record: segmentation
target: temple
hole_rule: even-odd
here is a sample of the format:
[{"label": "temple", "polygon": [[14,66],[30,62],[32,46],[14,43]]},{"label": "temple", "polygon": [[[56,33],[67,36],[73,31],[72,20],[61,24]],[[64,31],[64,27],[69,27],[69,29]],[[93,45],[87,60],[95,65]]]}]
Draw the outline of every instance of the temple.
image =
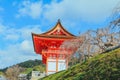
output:
[{"label": "temple", "polygon": [[40,54],[42,57],[42,61],[46,66],[46,73],[47,75],[52,74],[59,71],[64,70],[68,68],[68,55],[71,55],[72,53],[69,49],[69,51],[64,49],[64,47],[61,51],[61,47],[60,47],[65,40],[75,39],[73,38],[77,37],[67,31],[61,24],[60,20],[58,20],[57,24],[50,30],[44,33],[40,34],[38,34],[32,33],[33,44],[34,46],[34,52],[35,50],[36,54]]}]

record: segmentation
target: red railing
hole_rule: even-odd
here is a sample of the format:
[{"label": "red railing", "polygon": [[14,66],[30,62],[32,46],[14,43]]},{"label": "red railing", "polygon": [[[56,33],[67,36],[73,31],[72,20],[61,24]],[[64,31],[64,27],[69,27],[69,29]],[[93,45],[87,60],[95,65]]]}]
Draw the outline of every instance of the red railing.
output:
[{"label": "red railing", "polygon": [[42,50],[42,53],[48,53],[61,54],[70,54],[71,52],[72,51],[60,50]]}]

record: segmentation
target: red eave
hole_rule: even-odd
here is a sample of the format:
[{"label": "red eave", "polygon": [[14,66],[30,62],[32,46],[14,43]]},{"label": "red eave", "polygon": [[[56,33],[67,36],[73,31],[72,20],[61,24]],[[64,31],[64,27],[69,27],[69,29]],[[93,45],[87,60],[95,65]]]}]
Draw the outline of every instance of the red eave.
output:
[{"label": "red eave", "polygon": [[[34,47],[34,51],[38,54],[41,54],[42,48],[39,47],[42,47],[40,43],[39,45],[39,41],[44,39],[45,40],[53,40],[51,39],[56,40],[63,40],[72,39],[76,38],[76,36],[70,33],[66,30],[64,28],[61,24],[59,20],[58,21],[55,27],[48,31],[44,33],[40,34],[38,34],[32,33],[32,38]],[[58,30],[59,27],[62,33],[60,34],[54,33],[56,34],[51,34]]]},{"label": "red eave", "polygon": [[53,41],[62,41],[70,39],[73,39],[77,37],[69,37],[63,36],[65,37],[61,36],[63,37],[57,36],[43,36],[37,35],[32,33],[32,38],[34,47],[34,51],[38,54],[41,54],[41,50],[42,52],[41,47],[42,47],[41,44],[38,43],[42,41],[40,40],[48,41],[46,42]]},{"label": "red eave", "polygon": [[72,39],[77,37],[75,36],[70,36],[58,35],[51,35],[39,34],[32,33],[32,36],[35,36],[43,38],[56,38],[63,39],[61,38],[66,39]]}]

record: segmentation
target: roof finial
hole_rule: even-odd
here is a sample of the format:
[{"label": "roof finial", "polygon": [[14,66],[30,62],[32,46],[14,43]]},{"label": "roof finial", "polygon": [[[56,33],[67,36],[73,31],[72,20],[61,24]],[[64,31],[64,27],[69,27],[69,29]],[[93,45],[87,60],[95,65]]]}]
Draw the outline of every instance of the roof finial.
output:
[{"label": "roof finial", "polygon": [[60,19],[58,19],[58,22],[60,22]]}]

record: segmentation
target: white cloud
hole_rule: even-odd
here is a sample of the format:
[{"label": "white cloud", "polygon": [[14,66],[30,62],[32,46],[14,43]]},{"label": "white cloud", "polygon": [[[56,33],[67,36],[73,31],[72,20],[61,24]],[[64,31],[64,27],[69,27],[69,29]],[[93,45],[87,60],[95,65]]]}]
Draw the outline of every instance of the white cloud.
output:
[{"label": "white cloud", "polygon": [[29,16],[35,19],[41,17],[39,16],[43,15],[43,19],[44,18],[51,21],[55,21],[60,18],[60,19],[65,20],[71,20],[73,21],[80,20],[78,21],[83,20],[87,22],[99,22],[103,21],[111,15],[113,9],[117,4],[120,0],[115,0],[117,1],[111,0],[73,0],[75,1],[71,0],[63,0],[59,2],[58,2],[55,0],[54,0],[49,4],[43,4],[42,1],[33,2],[27,1],[23,1],[19,8],[18,12],[17,17],[24,16]]},{"label": "white cloud", "polygon": [[19,35],[13,34],[10,34],[6,35],[5,39],[8,40],[18,40],[19,39]]},{"label": "white cloud", "polygon": [[22,41],[22,42],[19,47],[20,47],[20,48],[23,53],[25,53],[29,54],[33,52],[33,44],[32,46],[33,43],[32,42],[28,40],[26,40]]},{"label": "white cloud", "polygon": [[33,18],[34,19],[39,18],[42,12],[42,3],[40,2],[41,1],[37,2],[23,1],[21,5],[20,3],[20,9],[19,7],[18,14],[17,13],[16,17],[26,16],[29,16]]},{"label": "white cloud", "polygon": [[[0,50],[0,68],[8,67],[14,64],[15,64],[28,60],[32,59],[31,60],[37,59],[41,59],[40,55],[36,55],[34,52],[34,55],[23,55],[23,54],[19,52],[19,49],[18,51],[16,50],[20,47],[14,47],[16,46],[12,47],[8,49],[6,50],[8,51]],[[14,52],[12,48],[14,48],[15,51]],[[10,49],[11,49],[11,50],[10,51]]]},{"label": "white cloud", "polygon": [[[33,59],[41,59],[40,55],[36,55],[34,51],[32,39],[31,32],[41,33],[42,31],[40,29],[40,25],[32,25],[26,26],[23,28],[18,28],[20,29],[9,27],[11,26],[6,26],[2,24],[1,23],[2,28],[1,26],[0,29],[2,29],[0,33],[1,33],[1,36],[0,36],[2,42],[5,42],[2,44],[7,44],[2,46],[7,46],[2,49],[0,49],[0,68],[1,68],[12,65],[17,63],[22,62],[26,60]],[[2,41],[3,38],[4,41]]]},{"label": "white cloud", "polygon": [[21,36],[24,38],[28,38],[27,39],[31,37],[31,32],[39,33],[43,33],[42,32],[40,29],[40,25],[29,25],[27,26],[22,28],[17,31],[21,32]]},{"label": "white cloud", "polygon": [[46,8],[46,10],[44,14],[44,17],[49,20],[54,21],[59,18],[66,19],[78,20],[82,19],[89,22],[97,22],[104,21],[112,12],[112,10],[119,1],[120,0],[113,1],[115,0],[64,0],[58,3],[56,2],[52,2],[51,4],[45,6]]},{"label": "white cloud", "polygon": [[10,27],[2,25],[1,23],[0,26],[0,31],[1,35],[5,36],[2,38],[5,40],[9,40],[16,41],[22,39],[22,40],[25,39],[29,39],[30,41],[31,37],[31,32],[41,33],[42,32],[40,28],[40,25],[30,25],[22,27],[18,29],[16,28],[12,28],[10,25]]}]

